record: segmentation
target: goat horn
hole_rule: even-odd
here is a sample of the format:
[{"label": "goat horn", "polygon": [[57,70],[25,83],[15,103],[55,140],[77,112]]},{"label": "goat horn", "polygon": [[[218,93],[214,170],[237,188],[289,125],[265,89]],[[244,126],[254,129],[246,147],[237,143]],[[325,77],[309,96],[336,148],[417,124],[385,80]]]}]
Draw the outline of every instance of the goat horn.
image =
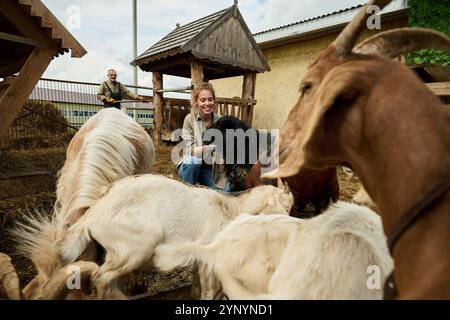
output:
[{"label": "goat horn", "polygon": [[19,300],[21,299],[19,278],[15,269],[11,262],[10,258],[7,254],[0,253],[0,285],[3,289],[8,298],[12,300]]},{"label": "goat horn", "polygon": [[349,55],[360,33],[364,27],[369,14],[367,11],[368,7],[372,5],[375,5],[382,9],[389,3],[392,1],[390,0],[370,0],[358,13],[355,18],[351,21],[339,35],[334,42],[336,49],[336,56],[339,58],[344,58]]},{"label": "goat horn", "polygon": [[284,184],[284,190],[283,188],[284,193],[288,194],[290,193],[290,189],[287,181],[285,181]]},{"label": "goat horn", "polygon": [[353,50],[354,53],[377,55],[387,58],[394,58],[402,54],[415,51],[422,49],[434,49],[450,51],[450,39],[445,34],[432,30],[420,28],[400,28],[383,32],[369,38],[357,45]]},{"label": "goat horn", "polygon": [[28,282],[28,283],[22,290],[22,294],[25,300],[32,300],[37,296],[39,291],[38,291],[41,287],[41,283],[42,281],[39,275],[36,275],[32,280]]},{"label": "goat horn", "polygon": [[61,300],[65,298],[71,289],[68,288],[67,283],[68,276],[71,276],[71,268],[79,268],[80,282],[90,276],[99,269],[97,263],[86,261],[79,261],[72,264],[66,266],[57,271],[47,282],[43,285],[42,292],[37,299],[42,300]]}]

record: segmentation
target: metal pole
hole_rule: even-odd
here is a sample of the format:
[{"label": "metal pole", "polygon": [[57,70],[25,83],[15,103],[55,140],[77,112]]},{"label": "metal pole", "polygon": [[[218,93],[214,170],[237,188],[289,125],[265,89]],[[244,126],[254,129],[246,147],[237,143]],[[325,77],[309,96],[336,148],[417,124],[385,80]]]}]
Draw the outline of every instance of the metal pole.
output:
[{"label": "metal pole", "polygon": [[[137,57],[137,0],[132,0],[132,24],[133,34],[132,36],[133,40],[133,61],[135,61]],[[135,86],[139,85],[138,84],[138,71],[137,66],[134,66],[133,75],[133,81]],[[133,106],[135,110],[134,113],[134,117],[136,121],[136,107],[138,106],[134,102]],[[134,87],[135,94],[138,94],[138,89]]]}]

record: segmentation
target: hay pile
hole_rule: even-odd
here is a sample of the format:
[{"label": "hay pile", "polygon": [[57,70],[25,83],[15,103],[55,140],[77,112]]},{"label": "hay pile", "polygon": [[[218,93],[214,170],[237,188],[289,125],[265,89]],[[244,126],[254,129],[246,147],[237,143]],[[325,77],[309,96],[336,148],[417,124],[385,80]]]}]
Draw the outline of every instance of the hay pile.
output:
[{"label": "hay pile", "polygon": [[64,133],[67,131],[68,123],[62,113],[54,104],[47,102],[29,102],[23,106],[23,110],[26,112],[33,112],[28,118],[29,124],[31,127],[38,128],[47,132],[56,134],[59,133]]},{"label": "hay pile", "polygon": [[9,129],[8,136],[0,141],[0,146],[5,149],[10,148],[16,149],[33,148],[43,148],[61,146],[65,146],[71,139],[75,133],[75,130],[69,128],[68,123],[62,113],[54,104],[47,102],[39,102],[33,101],[25,104],[22,110],[16,118]]}]

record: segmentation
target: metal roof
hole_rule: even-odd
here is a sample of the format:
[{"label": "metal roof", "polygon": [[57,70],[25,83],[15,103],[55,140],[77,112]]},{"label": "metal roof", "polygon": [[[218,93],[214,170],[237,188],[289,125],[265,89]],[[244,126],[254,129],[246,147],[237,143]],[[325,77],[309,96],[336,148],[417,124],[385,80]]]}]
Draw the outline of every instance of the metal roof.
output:
[{"label": "metal roof", "polygon": [[[270,47],[270,45],[288,38],[298,38],[322,31],[339,28],[350,22],[355,17],[359,10],[364,4],[362,4],[327,14],[292,23],[267,30],[255,33],[253,35],[260,47]],[[385,16],[397,13],[405,13],[408,6],[408,0],[394,0],[381,11],[382,16]]]}]

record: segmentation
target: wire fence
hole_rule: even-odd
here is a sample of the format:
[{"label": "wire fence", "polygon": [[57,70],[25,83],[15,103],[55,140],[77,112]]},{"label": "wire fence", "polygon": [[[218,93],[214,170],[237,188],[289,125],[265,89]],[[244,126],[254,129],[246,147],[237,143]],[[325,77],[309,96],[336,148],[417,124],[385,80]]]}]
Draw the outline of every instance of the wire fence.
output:
[{"label": "wire fence", "polygon": [[[67,144],[79,128],[91,117],[104,108],[102,102],[97,99],[97,92],[100,84],[96,83],[68,81],[42,78],[33,90],[27,102],[11,126],[7,135],[0,140],[0,149],[21,149],[35,147],[44,147],[63,146]],[[147,130],[151,130],[154,126],[152,98],[153,88],[125,85],[131,90],[148,99],[149,103],[134,102],[122,104],[122,108],[129,116],[133,118]]]},{"label": "wire fence", "polygon": [[[0,150],[14,149],[39,148],[65,146],[71,139],[80,127],[91,117],[104,108],[103,103],[96,97],[100,84],[96,83],[69,81],[42,78],[33,90],[27,102],[10,127],[7,135],[0,140]],[[162,132],[163,140],[172,140],[171,134],[173,130],[181,128],[185,117],[190,111],[190,94],[186,99],[176,98],[165,98],[162,110]],[[149,131],[153,129],[154,123],[153,88],[125,85],[129,89],[146,98],[149,103],[135,102],[122,102],[122,109],[145,129]],[[220,115],[230,115],[238,117],[251,125],[253,107],[256,101],[250,99],[249,101],[238,98],[218,98],[216,100],[215,112]],[[174,89],[165,89],[164,92],[177,91]],[[186,88],[179,88],[185,90],[184,94],[188,93]]]}]

